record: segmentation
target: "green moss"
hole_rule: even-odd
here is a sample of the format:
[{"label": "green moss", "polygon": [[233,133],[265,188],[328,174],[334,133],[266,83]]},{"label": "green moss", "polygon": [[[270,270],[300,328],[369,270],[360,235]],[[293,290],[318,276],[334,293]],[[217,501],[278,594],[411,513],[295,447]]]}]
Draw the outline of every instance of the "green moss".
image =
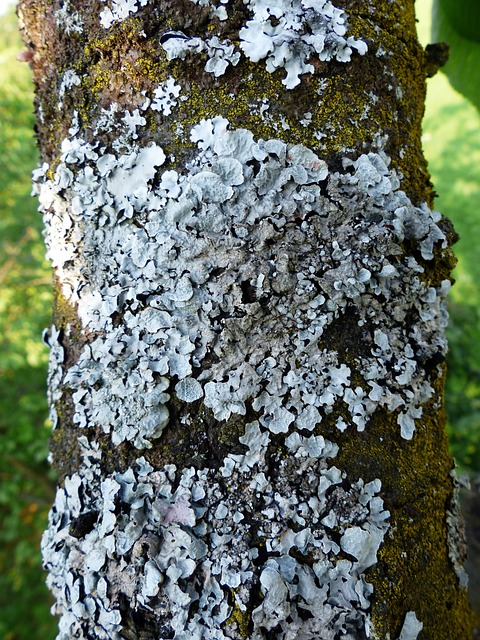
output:
[{"label": "green moss", "polygon": [[80,450],[78,440],[79,435],[78,428],[73,426],[73,403],[70,392],[64,391],[60,400],[55,404],[55,408],[58,418],[58,422],[56,428],[52,431],[49,442],[52,468],[56,471],[58,478],[58,483],[61,485],[66,477],[70,476],[76,472],[80,465]]},{"label": "green moss", "polygon": [[53,321],[56,327],[64,332],[68,331],[71,342],[85,341],[85,334],[77,313],[77,307],[73,304],[64,296],[61,285],[56,275],[53,281],[54,292],[53,315]]},{"label": "green moss", "polygon": [[[251,622],[251,613],[248,609],[244,611],[240,609],[237,603],[234,601],[233,609],[231,614],[229,618],[227,619],[226,624],[227,625],[235,624],[239,633],[241,637],[246,639],[250,637],[252,623]],[[234,590],[231,590],[233,601],[234,599]]]},{"label": "green moss", "polygon": [[164,66],[157,60],[152,60],[152,58],[147,56],[141,56],[135,61],[134,65],[135,69],[135,73],[143,77],[147,77],[153,82],[158,84],[161,80],[163,75],[166,79],[164,70]]}]

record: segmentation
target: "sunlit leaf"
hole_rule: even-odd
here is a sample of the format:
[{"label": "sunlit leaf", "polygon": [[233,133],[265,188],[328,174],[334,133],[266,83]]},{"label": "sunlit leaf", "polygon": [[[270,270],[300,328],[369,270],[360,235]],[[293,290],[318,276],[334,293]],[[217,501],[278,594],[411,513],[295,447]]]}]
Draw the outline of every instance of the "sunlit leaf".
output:
[{"label": "sunlit leaf", "polygon": [[454,88],[468,98],[480,111],[480,6],[478,0],[434,0],[432,18],[432,41],[437,42],[447,42],[450,46],[450,58],[443,69]]}]

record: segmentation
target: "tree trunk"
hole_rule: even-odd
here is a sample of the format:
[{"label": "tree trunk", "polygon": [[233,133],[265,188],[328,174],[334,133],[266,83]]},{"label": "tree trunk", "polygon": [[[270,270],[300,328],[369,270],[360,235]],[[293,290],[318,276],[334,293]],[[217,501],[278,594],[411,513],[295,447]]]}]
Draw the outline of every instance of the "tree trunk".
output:
[{"label": "tree trunk", "polygon": [[444,429],[445,299],[454,262],[449,246],[455,235],[446,220],[432,210],[432,190],[419,143],[425,84],[425,56],[416,39],[413,1],[305,0],[163,0],[23,0],[18,11],[35,78],[39,141],[43,166],[34,174],[55,281],[54,323],[45,336],[51,350],[49,389],[53,427],[51,455],[60,483],[43,542],[44,560],[60,621],[59,638],[319,640],[379,638],[465,640],[471,637],[460,529],[456,522],[455,482]]}]

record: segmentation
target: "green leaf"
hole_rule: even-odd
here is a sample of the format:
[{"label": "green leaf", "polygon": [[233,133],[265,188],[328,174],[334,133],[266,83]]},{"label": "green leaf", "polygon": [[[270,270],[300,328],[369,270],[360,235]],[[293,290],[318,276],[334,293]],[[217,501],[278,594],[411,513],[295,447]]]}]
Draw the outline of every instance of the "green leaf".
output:
[{"label": "green leaf", "polygon": [[462,38],[470,40],[474,42],[480,42],[480,8],[477,0],[438,0],[438,3],[448,20],[451,26]]},{"label": "green leaf", "polygon": [[432,42],[447,42],[450,46],[450,57],[443,70],[454,88],[472,102],[479,111],[480,109],[480,9],[478,0],[434,0],[432,18]]}]

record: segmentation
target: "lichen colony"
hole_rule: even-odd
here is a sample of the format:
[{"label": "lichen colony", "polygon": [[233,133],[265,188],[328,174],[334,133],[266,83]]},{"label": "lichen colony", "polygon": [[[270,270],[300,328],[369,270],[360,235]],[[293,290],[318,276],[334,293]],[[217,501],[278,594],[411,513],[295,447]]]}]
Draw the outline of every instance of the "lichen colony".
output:
[{"label": "lichen colony", "polygon": [[[45,164],[34,176],[44,220],[47,251],[65,299],[76,308],[86,341],[73,362],[64,360],[63,333],[53,325],[45,337],[51,348],[50,382],[51,418],[55,428],[62,397],[69,395],[81,456],[81,466],[60,486],[43,541],[43,553],[60,620],[59,640],[95,637],[113,640],[126,637],[125,604],[151,618],[158,637],[175,639],[328,640],[376,637],[370,614],[373,588],[367,577],[390,526],[379,477],[368,481],[334,465],[340,446],[322,435],[322,423],[333,421],[337,433],[368,430],[371,417],[381,408],[395,413],[400,437],[412,441],[426,401],[435,401],[433,382],[442,371],[425,372],[425,363],[444,359],[447,279],[434,286],[423,278],[426,266],[447,244],[438,213],[409,199],[385,151],[385,139],[380,133],[371,148],[353,158],[346,152],[337,167],[330,167],[317,149],[276,138],[261,139],[246,127],[234,126],[221,114],[201,119],[183,133],[193,152],[181,163],[157,141],[143,145],[141,134],[152,111],[169,120],[190,95],[181,78],[171,75],[139,100],[139,108],[104,107],[88,141],[75,110],[56,165]],[[367,52],[367,44],[349,33],[347,14],[327,0],[245,0],[250,17],[238,32],[238,42],[168,30],[161,41],[166,63],[203,52],[207,57],[205,72],[219,78],[245,57],[272,73],[280,69],[283,86],[290,91],[315,71],[312,59],[345,63]],[[171,402],[182,406],[181,424],[192,425],[199,406],[220,422],[250,415],[233,450],[216,465],[154,468],[144,456],[172,425]],[[323,339],[338,318],[349,314],[364,345],[361,353],[348,361]],[[102,473],[102,451],[92,432],[107,437],[113,446],[130,444],[139,452],[134,465],[124,471]],[[149,0],[107,0],[99,18],[106,31],[141,10]],[[228,1],[192,0],[221,22],[229,19]],[[400,639],[415,640],[423,627],[414,612],[408,612]],[[57,16],[65,31],[81,29],[81,18],[65,11]],[[59,100],[81,82],[73,70],[65,70]]]}]

